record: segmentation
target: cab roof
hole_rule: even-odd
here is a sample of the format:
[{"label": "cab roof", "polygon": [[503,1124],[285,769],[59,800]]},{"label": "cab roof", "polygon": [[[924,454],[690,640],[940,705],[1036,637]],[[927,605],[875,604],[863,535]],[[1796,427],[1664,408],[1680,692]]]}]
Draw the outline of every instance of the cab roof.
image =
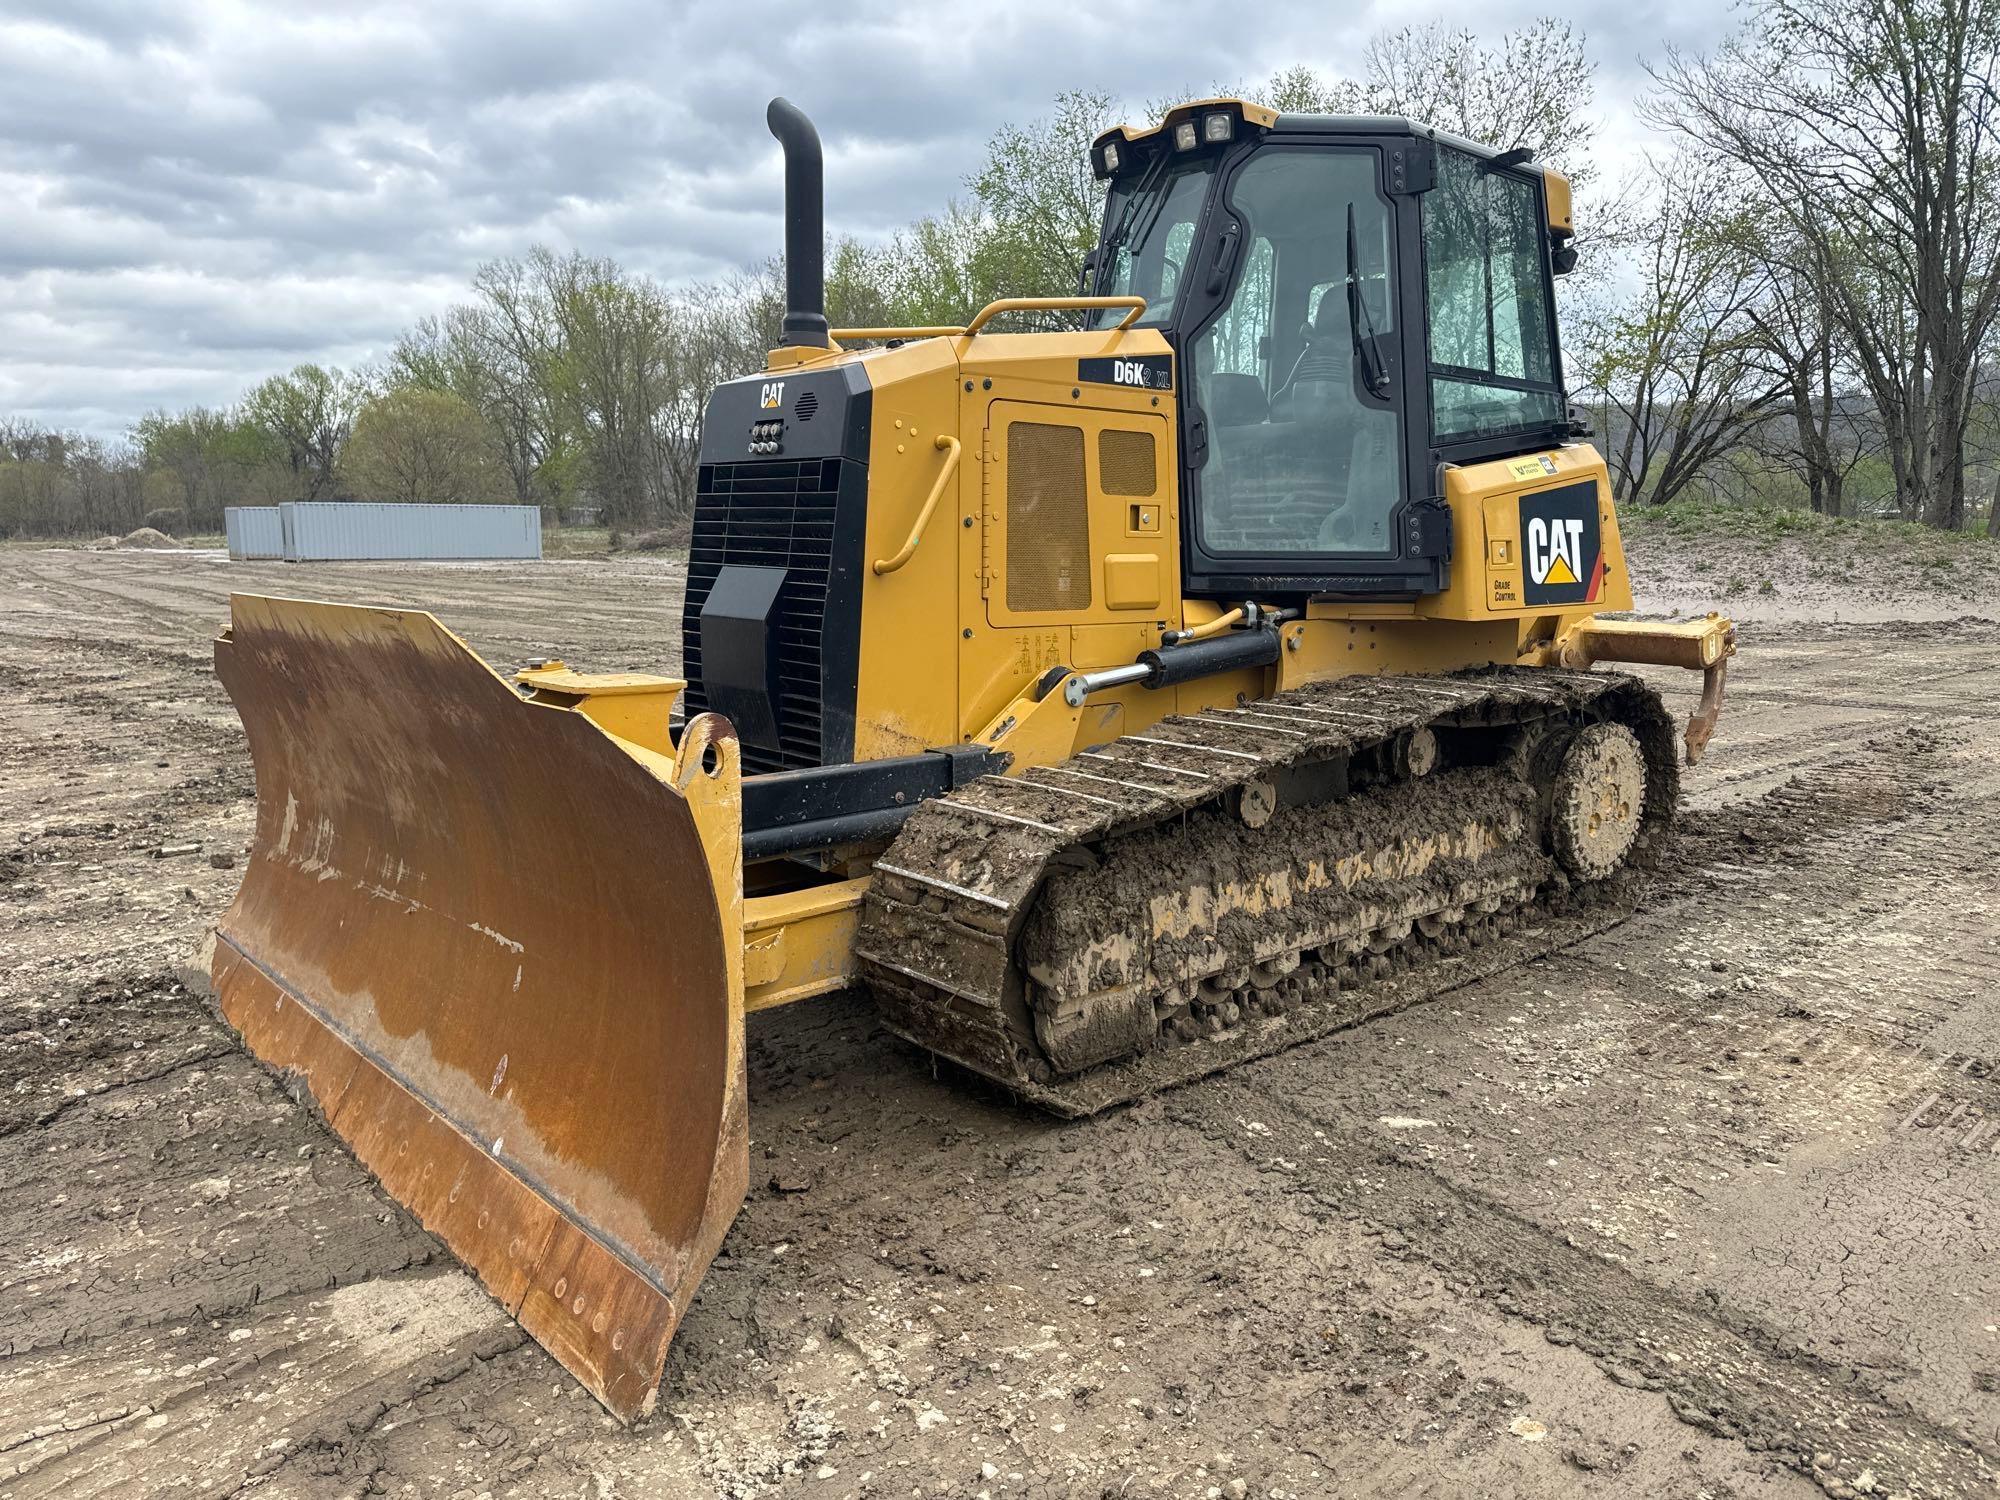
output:
[{"label": "cab roof", "polygon": [[[1158,124],[1138,129],[1124,123],[1102,132],[1092,143],[1093,157],[1107,141],[1116,140],[1129,144],[1147,143],[1163,135],[1179,122],[1216,109],[1231,109],[1247,124],[1276,135],[1351,135],[1361,137],[1407,135],[1454,149],[1487,161],[1505,154],[1503,149],[1482,144],[1403,116],[1282,113],[1267,106],[1236,97],[1220,96],[1189,101],[1169,109]],[[1553,227],[1570,230],[1570,187],[1566,175],[1539,163],[1529,162],[1521,166],[1542,176],[1549,186],[1549,217]]]}]

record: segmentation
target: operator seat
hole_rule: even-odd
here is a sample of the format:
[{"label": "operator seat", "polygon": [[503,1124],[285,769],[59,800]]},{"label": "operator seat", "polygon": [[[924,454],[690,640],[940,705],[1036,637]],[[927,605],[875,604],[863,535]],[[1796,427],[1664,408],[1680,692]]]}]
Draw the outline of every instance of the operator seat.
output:
[{"label": "operator seat", "polygon": [[1323,412],[1327,401],[1338,398],[1338,388],[1349,386],[1352,376],[1353,347],[1344,294],[1331,285],[1322,293],[1312,318],[1299,330],[1305,342],[1288,377],[1271,399],[1273,417],[1282,420],[1309,420]]},{"label": "operator seat", "polygon": [[1256,375],[1244,373],[1203,374],[1202,381],[1206,394],[1207,415],[1215,425],[1233,427],[1265,423],[1270,414],[1262,383]]},{"label": "operator seat", "polygon": [[1283,388],[1273,399],[1273,413],[1298,425],[1317,461],[1336,477],[1333,502],[1319,514],[1314,547],[1325,552],[1380,552],[1388,549],[1388,520],[1397,498],[1395,449],[1398,426],[1394,412],[1368,403],[1359,392],[1352,327],[1345,289],[1337,284],[1323,290],[1312,319],[1302,331],[1307,340]]}]

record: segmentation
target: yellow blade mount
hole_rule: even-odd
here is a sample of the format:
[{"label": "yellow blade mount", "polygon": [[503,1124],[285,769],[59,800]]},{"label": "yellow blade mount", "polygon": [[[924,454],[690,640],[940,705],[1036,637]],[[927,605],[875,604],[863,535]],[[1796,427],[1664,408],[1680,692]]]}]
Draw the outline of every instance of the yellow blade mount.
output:
[{"label": "yellow blade mount", "polygon": [[217,927],[212,976],[220,1008],[260,1059],[303,1080],[331,1126],[379,1178],[589,1390],[623,1420],[650,1409],[672,1335],[739,1206],[747,1184],[741,948],[740,761],[728,722],[705,715],[686,726],[677,763],[615,737],[571,709],[527,702],[429,614],[237,595],[215,661],[247,732],[258,792],[256,835],[241,891]]}]

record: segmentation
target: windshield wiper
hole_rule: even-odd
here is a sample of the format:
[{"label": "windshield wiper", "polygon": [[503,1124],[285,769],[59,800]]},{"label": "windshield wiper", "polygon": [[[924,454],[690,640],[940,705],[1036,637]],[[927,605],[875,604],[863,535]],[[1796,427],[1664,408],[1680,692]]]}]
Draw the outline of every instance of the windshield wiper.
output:
[{"label": "windshield wiper", "polygon": [[1122,210],[1119,221],[1105,237],[1100,250],[1101,255],[1113,254],[1124,245],[1149,189],[1156,187],[1160,178],[1164,176],[1170,153],[1162,151],[1151,160],[1135,184]]},{"label": "windshield wiper", "polygon": [[[1167,195],[1157,191],[1169,161],[1169,153],[1162,152],[1148,162],[1124,203],[1118,221],[1105,236],[1096,251],[1098,269],[1095,285],[1102,286],[1107,272],[1113,276],[1113,290],[1117,287],[1116,275],[1119,254],[1124,248],[1134,228],[1135,221],[1151,192],[1153,210],[1140,232],[1141,238],[1148,233]],[[1116,315],[1115,309],[1107,309],[1095,315],[1098,326],[1108,326]]]},{"label": "windshield wiper", "polygon": [[1390,376],[1384,365],[1372,319],[1361,291],[1358,269],[1357,237],[1354,207],[1351,200],[1346,209],[1346,289],[1350,319],[1350,333],[1354,348],[1363,365],[1364,376],[1370,393],[1380,398],[1386,392]]}]

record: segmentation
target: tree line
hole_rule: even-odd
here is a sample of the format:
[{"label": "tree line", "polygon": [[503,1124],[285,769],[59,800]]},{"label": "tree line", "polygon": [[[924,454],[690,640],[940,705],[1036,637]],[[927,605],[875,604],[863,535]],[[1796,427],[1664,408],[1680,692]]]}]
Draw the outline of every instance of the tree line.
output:
[{"label": "tree line", "polygon": [[[2000,160],[1991,135],[2000,120],[2000,0],[1752,0],[1739,31],[1704,55],[1665,54],[1638,109],[1668,145],[1614,182],[1599,171],[1590,60],[1581,33],[1550,18],[1487,42],[1440,24],[1404,28],[1373,39],[1351,77],[1293,67],[1259,84],[1186,89],[1245,95],[1284,110],[1406,115],[1505,150],[1523,145],[1570,176],[1578,193],[1581,267],[1561,285],[1568,385],[1594,424],[1621,504],[1658,504],[1684,497],[1809,506],[1828,515],[1890,514],[1951,530],[2000,519],[1983,491],[2000,471]],[[464,301],[408,330],[376,368],[350,372],[308,364],[264,380],[233,407],[149,413],[121,444],[0,421],[0,535],[120,531],[149,516],[212,532],[227,505],[288,499],[505,500],[561,511],[585,503],[614,528],[670,525],[692,508],[702,402],[716,382],[757,368],[776,339],[783,299],[778,263],[710,282],[668,287],[603,258],[539,247],[480,267]],[[827,309],[835,326],[960,324],[988,300],[1072,290],[1098,233],[1103,189],[1089,171],[1088,143],[1120,115],[1110,96],[1071,91],[1039,120],[998,130],[959,196],[880,243],[836,238],[827,255]]]},{"label": "tree line", "polygon": [[[1597,288],[1573,317],[1577,383],[1603,414],[1619,496],[1655,502],[1688,492],[1793,498],[1831,516],[1881,512],[1944,529],[1965,529],[1980,507],[1974,476],[2000,486],[2000,149],[2000,0],[1755,0],[1748,24],[1707,55],[1666,54],[1639,111],[1675,144],[1643,167],[1622,210],[1621,239],[1639,274],[1622,296]],[[1985,505],[1987,531],[2000,536],[2000,487]]]}]

